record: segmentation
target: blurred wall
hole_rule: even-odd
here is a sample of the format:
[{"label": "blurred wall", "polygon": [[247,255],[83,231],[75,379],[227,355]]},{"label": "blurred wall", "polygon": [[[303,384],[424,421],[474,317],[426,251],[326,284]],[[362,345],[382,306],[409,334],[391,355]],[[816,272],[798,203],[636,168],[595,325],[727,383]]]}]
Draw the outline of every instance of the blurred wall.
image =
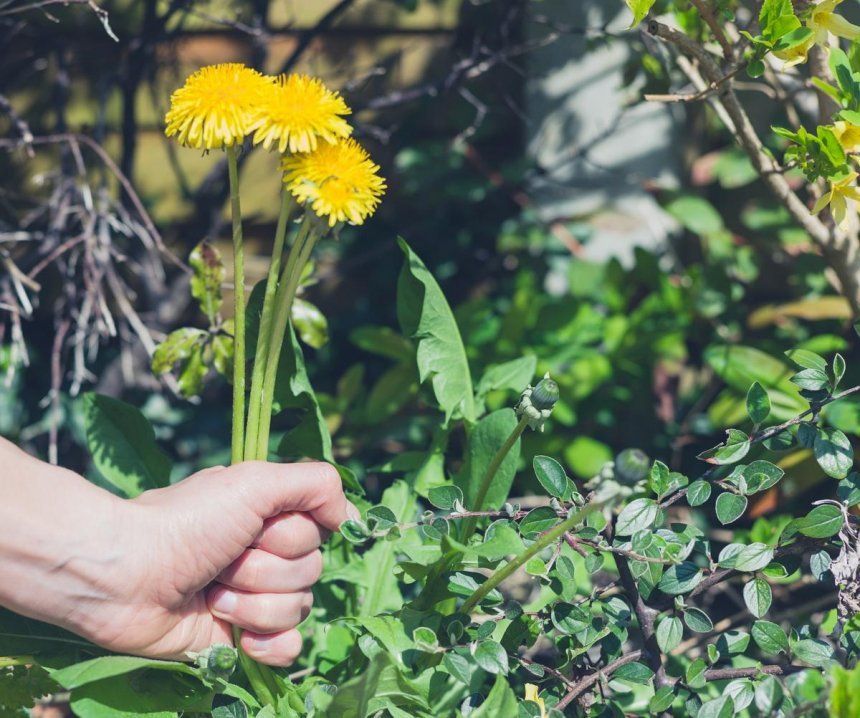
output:
[{"label": "blurred wall", "polygon": [[583,256],[599,261],[611,256],[629,260],[634,246],[660,247],[674,224],[658,206],[645,182],[677,187],[680,168],[680,151],[677,140],[681,122],[671,105],[638,102],[639,86],[625,86],[625,66],[631,59],[630,43],[637,40],[637,31],[626,32],[632,16],[621,0],[549,0],[531,4],[528,35],[535,38],[544,36],[548,27],[577,28],[551,45],[529,54],[526,89],[528,153],[540,167],[530,189],[542,220],[581,219],[576,236],[584,240]]}]

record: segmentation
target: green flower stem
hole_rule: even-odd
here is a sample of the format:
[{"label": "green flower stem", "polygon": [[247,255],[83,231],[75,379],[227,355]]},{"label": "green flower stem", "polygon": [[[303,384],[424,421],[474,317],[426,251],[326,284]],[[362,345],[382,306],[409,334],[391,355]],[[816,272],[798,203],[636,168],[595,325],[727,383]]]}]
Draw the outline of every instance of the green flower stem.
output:
[{"label": "green flower stem", "polygon": [[601,504],[592,504],[581,509],[543,534],[530,546],[504,566],[497,570],[469,596],[458,611],[467,614],[473,609],[495,588],[532,558],[559,539],[578,524],[590,513],[599,508]]},{"label": "green flower stem", "polygon": [[235,464],[243,460],[244,441],[245,397],[245,307],[244,284],[244,254],[238,173],[237,150],[235,146],[228,146],[226,150],[228,169],[231,206],[234,267],[234,333],[233,390],[231,451],[231,462]]},{"label": "green flower stem", "polygon": [[262,705],[275,705],[278,692],[269,668],[259,664],[248,656],[240,647],[241,629],[235,626],[231,626],[233,642],[238,652],[239,662],[255,695]]},{"label": "green flower stem", "polygon": [[264,461],[267,457],[273,400],[280,356],[291,315],[291,310],[303,271],[319,235],[313,225],[311,213],[307,213],[297,235],[275,297],[271,336],[265,363],[257,436],[255,458]]},{"label": "green flower stem", "polygon": [[[484,501],[495,477],[501,465],[528,425],[528,417],[524,414],[504,443],[497,451],[488,465],[482,477],[473,507],[476,512],[484,509]],[[478,521],[478,517],[470,517],[464,522],[460,540],[465,543],[475,531]]]},{"label": "green flower stem", "polygon": [[[244,453],[245,391],[246,383],[245,334],[244,252],[238,172],[238,150],[234,145],[226,148],[231,205],[234,270],[234,345],[233,394],[231,448],[231,463],[236,464],[247,458]],[[255,662],[242,651],[239,642],[241,631],[234,626],[232,632],[235,645],[239,655],[240,663],[252,688],[260,701],[266,705],[276,705],[277,685],[270,669]]]},{"label": "green flower stem", "polygon": [[296,204],[289,192],[284,190],[273,247],[272,256],[266,283],[257,339],[249,399],[247,426],[244,448],[245,455],[251,457],[255,455],[257,443],[257,436],[262,398],[262,388],[265,366],[265,361],[270,343],[271,327],[285,241],[290,217],[295,209]]}]

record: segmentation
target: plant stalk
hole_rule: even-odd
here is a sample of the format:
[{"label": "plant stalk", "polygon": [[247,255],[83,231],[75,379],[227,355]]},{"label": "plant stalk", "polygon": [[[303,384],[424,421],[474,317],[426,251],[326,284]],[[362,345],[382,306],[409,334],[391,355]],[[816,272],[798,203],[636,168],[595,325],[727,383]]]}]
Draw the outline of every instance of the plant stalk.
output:
[{"label": "plant stalk", "polygon": [[266,283],[257,339],[249,399],[247,426],[245,437],[244,450],[246,456],[256,458],[257,436],[262,398],[262,388],[267,356],[271,337],[271,327],[287,231],[290,218],[296,206],[291,194],[285,190],[282,199],[282,203],[275,235],[271,260]]},{"label": "plant stalk", "polygon": [[245,406],[245,376],[246,372],[245,351],[245,307],[244,284],[244,253],[238,172],[238,152],[236,146],[226,147],[231,205],[233,253],[234,265],[234,341],[232,428],[231,443],[231,463],[235,464],[243,461]]},{"label": "plant stalk", "polygon": [[231,630],[234,645],[238,653],[239,662],[255,695],[263,706],[269,705],[276,706],[278,689],[271,674],[271,669],[256,662],[245,653],[240,646],[241,630],[236,626],[232,626]]},{"label": "plant stalk", "polygon": [[568,531],[581,522],[584,517],[600,507],[600,504],[592,504],[579,510],[543,534],[530,546],[504,566],[498,569],[470,595],[458,611],[468,614],[476,606],[494,589],[519,568],[544,549],[559,539]]},{"label": "plant stalk", "polygon": [[270,341],[266,355],[257,432],[257,441],[254,459],[265,460],[268,456],[268,448],[274,392],[277,378],[279,361],[288,325],[290,321],[292,306],[300,281],[302,273],[319,236],[313,225],[310,213],[306,214],[295,240],[278,286],[275,299]]},{"label": "plant stalk", "polygon": [[[226,148],[231,206],[234,271],[234,335],[233,390],[231,440],[231,464],[241,463],[245,458],[244,441],[246,372],[245,341],[245,301],[244,252],[238,170],[238,150],[234,145]],[[277,685],[270,669],[257,663],[243,652],[240,645],[241,630],[233,625],[232,633],[239,660],[251,686],[260,701],[265,705],[276,705]]]},{"label": "plant stalk", "polygon": [[[473,510],[481,512],[484,508],[484,501],[495,477],[501,465],[528,425],[528,417],[524,415],[503,444],[497,451],[488,465],[481,479],[475,500]],[[478,517],[470,517],[464,522],[460,540],[465,543],[473,534],[477,526]]]}]

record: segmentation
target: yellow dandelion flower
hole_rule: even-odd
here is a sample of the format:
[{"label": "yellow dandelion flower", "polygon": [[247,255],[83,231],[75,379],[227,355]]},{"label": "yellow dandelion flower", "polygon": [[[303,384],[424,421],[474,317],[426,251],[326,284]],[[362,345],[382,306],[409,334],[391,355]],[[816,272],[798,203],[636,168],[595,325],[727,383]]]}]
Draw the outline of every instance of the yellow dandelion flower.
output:
[{"label": "yellow dandelion flower", "polygon": [[548,714],[546,710],[545,703],[543,699],[539,697],[539,691],[537,686],[533,684],[525,684],[525,690],[524,699],[537,704],[540,709],[540,714],[541,718],[547,718]]},{"label": "yellow dandelion flower", "polygon": [[262,144],[267,149],[276,146],[279,152],[310,152],[317,148],[319,138],[331,144],[349,136],[353,130],[342,116],[352,112],[338,92],[331,91],[318,79],[302,75],[279,76],[260,107],[254,126],[254,144]]},{"label": "yellow dandelion flower", "polygon": [[854,203],[860,200],[860,189],[854,184],[858,176],[858,172],[850,172],[836,181],[831,181],[829,190],[818,199],[811,213],[816,215],[829,205],[834,219],[840,227],[844,227],[849,216],[848,211],[856,211]]},{"label": "yellow dandelion flower", "polygon": [[860,152],[860,126],[844,121],[836,121],[833,126],[833,133],[846,153],[855,153]]},{"label": "yellow dandelion flower", "polygon": [[330,226],[343,222],[359,225],[374,212],[386,188],[385,179],[378,174],[379,168],[370,158],[368,154],[355,140],[348,138],[336,144],[322,144],[313,152],[285,156],[282,162],[285,185],[301,204],[309,203],[314,212],[321,217],[327,217]]},{"label": "yellow dandelion flower", "polygon": [[251,126],[263,97],[271,90],[271,80],[240,63],[226,63],[201,68],[188,77],[184,85],[171,95],[170,108],[165,117],[166,126],[165,133],[168,137],[175,136],[181,144],[198,149],[216,149],[240,143],[251,130]]}]

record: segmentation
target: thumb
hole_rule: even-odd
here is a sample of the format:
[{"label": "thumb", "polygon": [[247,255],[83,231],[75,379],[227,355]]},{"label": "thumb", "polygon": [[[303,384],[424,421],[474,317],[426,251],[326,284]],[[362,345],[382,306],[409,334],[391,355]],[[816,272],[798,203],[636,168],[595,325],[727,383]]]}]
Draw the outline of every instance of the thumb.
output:
[{"label": "thumb", "polygon": [[334,467],[324,462],[309,462],[282,464],[257,461],[248,461],[230,467],[225,471],[254,511],[263,519],[288,511],[306,512],[321,525],[333,531],[337,530],[342,522],[349,518],[354,509],[344,495],[340,476]]}]

